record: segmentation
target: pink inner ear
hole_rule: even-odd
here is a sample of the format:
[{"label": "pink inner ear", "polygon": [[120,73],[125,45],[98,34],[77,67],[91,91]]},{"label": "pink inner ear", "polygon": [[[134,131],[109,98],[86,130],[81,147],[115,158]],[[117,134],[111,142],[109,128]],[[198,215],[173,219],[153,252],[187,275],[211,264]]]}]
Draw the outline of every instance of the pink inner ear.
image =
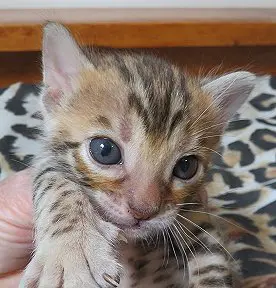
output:
[{"label": "pink inner ear", "polygon": [[50,96],[54,102],[57,103],[58,103],[61,97],[61,90],[54,89],[50,89],[48,93],[47,93],[49,98]]},{"label": "pink inner ear", "polygon": [[[51,90],[55,90],[64,92],[65,93],[72,92],[72,87],[71,78],[75,75],[68,75],[58,67],[48,67],[45,71],[44,78],[44,82]],[[55,96],[56,93],[55,93],[51,96]]]},{"label": "pink inner ear", "polygon": [[49,89],[45,90],[42,100],[47,111],[51,111],[54,107],[59,105],[60,99],[62,94],[61,90],[54,89],[48,88]]}]

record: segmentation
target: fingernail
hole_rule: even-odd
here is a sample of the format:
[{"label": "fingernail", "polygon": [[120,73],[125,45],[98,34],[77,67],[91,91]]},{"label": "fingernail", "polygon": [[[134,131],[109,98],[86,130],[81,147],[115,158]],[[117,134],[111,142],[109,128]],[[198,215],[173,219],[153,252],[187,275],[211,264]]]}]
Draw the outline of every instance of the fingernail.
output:
[{"label": "fingernail", "polygon": [[121,241],[125,242],[127,245],[128,241],[127,238],[122,234],[124,233],[120,231],[118,234],[118,240]]},{"label": "fingernail", "polygon": [[24,288],[24,284],[23,277],[20,281],[18,288]]},{"label": "fingernail", "polygon": [[112,277],[108,274],[104,273],[103,276],[103,277],[107,283],[108,283],[114,287],[118,287],[119,283]]}]

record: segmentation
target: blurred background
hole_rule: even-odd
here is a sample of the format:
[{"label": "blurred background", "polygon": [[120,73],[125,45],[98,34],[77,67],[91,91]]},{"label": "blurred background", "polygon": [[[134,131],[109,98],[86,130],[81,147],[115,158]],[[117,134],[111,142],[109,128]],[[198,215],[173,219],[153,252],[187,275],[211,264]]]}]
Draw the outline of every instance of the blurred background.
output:
[{"label": "blurred background", "polygon": [[222,71],[243,68],[262,74],[267,73],[276,75],[276,0],[215,0],[211,1],[203,0],[155,0],[151,1],[141,0],[96,0],[92,1],[52,0],[14,0],[12,1],[0,1],[0,86],[5,86],[18,81],[31,83],[40,81],[40,64],[41,24],[47,20],[63,22],[69,26],[81,44],[124,49],[146,49],[166,57],[181,65],[191,71],[204,73],[211,69]]}]

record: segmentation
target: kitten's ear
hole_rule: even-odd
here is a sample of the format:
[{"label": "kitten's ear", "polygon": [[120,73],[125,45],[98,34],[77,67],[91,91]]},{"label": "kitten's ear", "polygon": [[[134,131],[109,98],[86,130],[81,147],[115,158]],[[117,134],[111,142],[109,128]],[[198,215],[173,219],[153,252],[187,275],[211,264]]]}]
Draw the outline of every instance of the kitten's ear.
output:
[{"label": "kitten's ear", "polygon": [[242,105],[248,97],[255,85],[256,76],[249,72],[242,71],[228,74],[220,77],[214,80],[210,81],[202,86],[203,90],[212,95],[216,104],[221,108],[222,116],[224,121],[229,121],[232,117]]},{"label": "kitten's ear", "polygon": [[78,74],[85,66],[89,65],[89,61],[85,56],[77,43],[66,28],[60,24],[51,22],[49,22],[44,26],[43,35],[42,60],[43,64],[43,80],[46,90],[43,97],[43,102],[45,107],[48,111],[52,109],[54,105],[58,104],[62,97],[72,94],[74,90],[74,80]]}]

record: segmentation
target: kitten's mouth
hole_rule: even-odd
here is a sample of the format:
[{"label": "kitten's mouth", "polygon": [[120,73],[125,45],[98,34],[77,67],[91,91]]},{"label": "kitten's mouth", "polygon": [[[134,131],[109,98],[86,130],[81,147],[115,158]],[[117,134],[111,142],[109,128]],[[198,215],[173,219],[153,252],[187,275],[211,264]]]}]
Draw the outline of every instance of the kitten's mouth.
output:
[{"label": "kitten's mouth", "polygon": [[115,223],[116,222],[111,222],[111,223],[119,228],[119,229],[124,230],[130,230],[135,229],[133,230],[140,229],[141,227],[141,223],[142,225],[141,221],[137,221],[137,223],[130,225]]},{"label": "kitten's mouth", "polygon": [[125,221],[120,222],[114,221],[111,216],[108,215],[100,205],[97,205],[94,207],[96,211],[100,218],[106,222],[110,223],[114,225],[120,229],[125,231],[128,230],[138,230],[145,221],[133,219],[129,220],[124,222]]},{"label": "kitten's mouth", "polygon": [[134,220],[128,223],[121,223],[117,222],[110,218],[105,216],[104,221],[108,222],[114,225],[120,229],[121,230],[125,231],[139,230],[145,221],[138,220]]}]

